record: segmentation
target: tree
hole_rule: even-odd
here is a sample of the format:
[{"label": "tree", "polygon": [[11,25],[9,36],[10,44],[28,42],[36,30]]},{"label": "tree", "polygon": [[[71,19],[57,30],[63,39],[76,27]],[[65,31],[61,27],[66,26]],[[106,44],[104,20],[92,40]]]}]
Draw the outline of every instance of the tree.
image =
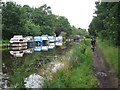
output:
[{"label": "tree", "polygon": [[89,33],[84,29],[80,28],[77,28],[73,26],[72,29],[72,35],[75,36],[76,35],[85,36]]},{"label": "tree", "polygon": [[3,39],[9,39],[15,34],[22,34],[23,33],[22,29],[25,23],[26,22],[22,22],[21,20],[21,16],[22,14],[20,10],[21,6],[17,5],[15,4],[17,3],[10,2],[6,2],[8,3],[3,3],[2,12],[2,20],[3,30],[2,31]]},{"label": "tree", "polygon": [[54,35],[55,37],[55,32],[57,36],[61,34],[60,33],[64,31],[65,32],[67,33],[66,36],[78,34],[81,35],[83,35],[87,32],[83,29],[77,28],[71,26],[67,18],[63,16],[60,16],[53,14],[52,13],[51,7],[46,5],[46,4],[41,6],[37,8],[32,8],[27,5],[21,6],[22,5],[18,5],[14,2],[8,2],[4,3],[3,1],[2,14],[2,31],[3,39],[9,39],[13,37],[13,36],[17,34],[25,36],[34,36],[46,34],[50,35]]},{"label": "tree", "polygon": [[93,18],[93,19],[89,26],[89,30],[88,30],[91,36],[92,35],[96,35],[96,34],[101,38],[107,40],[109,40],[112,44],[116,45],[120,45],[118,38],[118,32],[120,29],[120,24],[119,26],[120,21],[119,14],[120,14],[120,10],[119,9],[120,3],[114,2],[108,3],[110,2],[103,2],[99,3],[101,2],[96,2],[96,6],[97,10],[96,9],[95,13],[97,16]]},{"label": "tree", "polygon": [[41,29],[39,25],[35,25],[30,19],[29,21],[27,21],[24,27],[25,28],[24,31],[24,35],[27,35],[30,36],[28,35],[33,36],[37,36],[41,35]]}]

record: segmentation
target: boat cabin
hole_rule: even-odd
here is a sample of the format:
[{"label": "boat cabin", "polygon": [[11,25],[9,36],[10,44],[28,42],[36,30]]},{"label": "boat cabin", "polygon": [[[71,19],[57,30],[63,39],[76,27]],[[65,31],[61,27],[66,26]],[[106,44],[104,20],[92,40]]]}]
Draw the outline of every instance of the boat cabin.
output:
[{"label": "boat cabin", "polygon": [[10,39],[10,43],[23,43],[28,41],[24,38],[23,37],[22,35],[14,35],[13,38]]},{"label": "boat cabin", "polygon": [[28,41],[26,42],[33,42],[34,41],[32,36],[27,36],[24,38]]},{"label": "boat cabin", "polygon": [[23,57],[23,53],[24,55],[23,51],[10,51],[10,54],[16,57]]},{"label": "boat cabin", "polygon": [[56,41],[58,42],[62,42],[63,38],[62,36],[58,36],[57,38],[56,36]]},{"label": "boat cabin", "polygon": [[48,41],[51,42],[55,42],[55,39],[57,39],[53,36],[48,36]]}]

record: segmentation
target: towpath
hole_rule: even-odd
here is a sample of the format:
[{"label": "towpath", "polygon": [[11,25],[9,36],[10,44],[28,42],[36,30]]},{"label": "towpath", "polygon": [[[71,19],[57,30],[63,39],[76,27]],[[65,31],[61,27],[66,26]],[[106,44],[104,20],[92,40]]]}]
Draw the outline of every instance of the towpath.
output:
[{"label": "towpath", "polygon": [[103,55],[101,51],[96,44],[96,49],[94,53],[93,51],[93,65],[96,78],[97,77],[99,88],[118,88],[118,81],[116,77],[113,69],[109,61],[110,60],[105,60],[103,57]]}]

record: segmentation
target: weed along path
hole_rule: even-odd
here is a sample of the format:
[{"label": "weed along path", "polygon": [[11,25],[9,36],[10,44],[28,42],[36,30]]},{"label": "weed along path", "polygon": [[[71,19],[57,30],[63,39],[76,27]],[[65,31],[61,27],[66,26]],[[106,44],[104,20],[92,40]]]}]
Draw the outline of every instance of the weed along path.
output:
[{"label": "weed along path", "polygon": [[103,59],[102,54],[99,48],[97,47],[99,46],[96,46],[96,50],[97,51],[93,52],[93,63],[95,75],[97,77],[99,88],[118,88],[118,81],[116,77],[115,78],[115,74],[111,66],[111,65],[107,60]]}]

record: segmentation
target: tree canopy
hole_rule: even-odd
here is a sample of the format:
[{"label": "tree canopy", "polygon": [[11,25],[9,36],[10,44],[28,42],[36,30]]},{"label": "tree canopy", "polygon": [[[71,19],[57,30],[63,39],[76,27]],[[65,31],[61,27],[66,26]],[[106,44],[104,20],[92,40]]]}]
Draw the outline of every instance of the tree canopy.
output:
[{"label": "tree canopy", "polygon": [[36,36],[46,34],[50,35],[54,35],[57,28],[62,28],[68,32],[69,32],[69,35],[73,35],[77,34],[84,35],[78,32],[86,32],[81,29],[76,28],[70,25],[70,24],[67,18],[63,16],[60,16],[53,14],[52,13],[51,7],[46,5],[46,4],[41,6],[37,8],[32,8],[27,5],[22,6],[10,1],[11,2],[2,2],[2,35],[3,39],[9,39],[15,35],[17,34],[18,35],[20,34],[24,36]]},{"label": "tree canopy", "polygon": [[120,43],[118,39],[119,35],[118,36],[118,32],[120,29],[120,15],[119,17],[120,13],[120,8],[119,10],[120,6],[120,3],[116,2],[110,2],[112,3],[108,2],[103,2],[99,3],[101,2],[96,2],[96,7],[97,11],[96,9],[95,14],[98,16],[94,16],[93,20],[92,21],[89,26],[89,32],[91,35],[95,35],[99,37],[104,40],[108,40],[115,45],[120,45]]}]

